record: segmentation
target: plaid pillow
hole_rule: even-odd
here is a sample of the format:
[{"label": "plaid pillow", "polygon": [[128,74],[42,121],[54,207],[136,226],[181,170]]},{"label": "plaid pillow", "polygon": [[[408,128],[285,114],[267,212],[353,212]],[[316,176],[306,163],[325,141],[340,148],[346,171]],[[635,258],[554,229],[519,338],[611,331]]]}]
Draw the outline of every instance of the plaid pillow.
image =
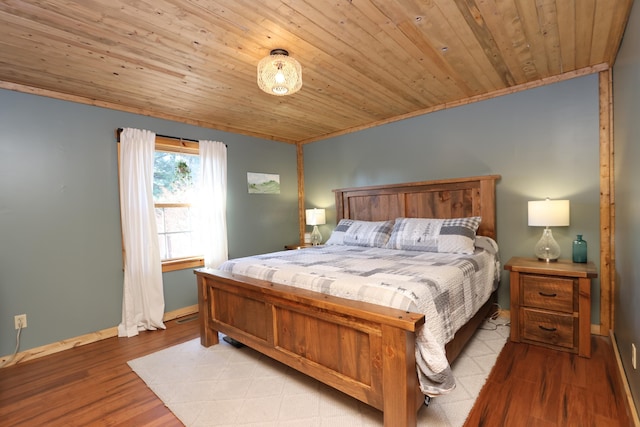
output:
[{"label": "plaid pillow", "polygon": [[397,218],[393,230],[386,247],[392,249],[447,253],[473,254],[475,247],[476,232],[482,217],[469,217],[467,218],[441,219],[411,218]]},{"label": "plaid pillow", "polygon": [[393,226],[393,221],[380,221],[376,222],[372,221],[364,221],[352,220],[352,222],[348,228],[344,233],[343,245],[371,247],[385,247],[391,233]]},{"label": "plaid pillow", "polygon": [[354,220],[348,219],[341,219],[332,233],[330,237],[325,244],[328,245],[344,245],[344,236],[346,232],[349,228],[354,222]]}]

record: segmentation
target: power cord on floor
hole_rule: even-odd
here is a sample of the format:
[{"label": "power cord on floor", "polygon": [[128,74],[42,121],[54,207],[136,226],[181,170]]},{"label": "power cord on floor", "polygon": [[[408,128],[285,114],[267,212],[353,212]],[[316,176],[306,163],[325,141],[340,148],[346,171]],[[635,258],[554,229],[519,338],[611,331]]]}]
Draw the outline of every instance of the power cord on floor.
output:
[{"label": "power cord on floor", "polygon": [[484,324],[478,329],[489,330],[496,330],[500,327],[506,327],[510,326],[510,321],[502,323],[498,323],[496,320],[500,318],[500,314],[502,310],[498,303],[494,303],[495,307],[495,310],[492,310],[490,315],[486,318]]},{"label": "power cord on floor", "polygon": [[20,338],[22,327],[23,329],[22,323],[20,323],[17,331],[16,342],[16,346],[13,354],[8,358],[4,361],[0,363],[0,368],[1,368],[5,367],[8,363],[12,362],[16,356],[19,350],[20,344]]}]

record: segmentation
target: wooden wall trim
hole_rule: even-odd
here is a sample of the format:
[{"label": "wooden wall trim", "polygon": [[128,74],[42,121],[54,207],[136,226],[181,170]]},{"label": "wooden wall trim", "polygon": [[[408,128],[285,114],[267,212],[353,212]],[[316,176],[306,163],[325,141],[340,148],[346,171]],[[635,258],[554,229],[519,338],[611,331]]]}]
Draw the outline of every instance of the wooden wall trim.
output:
[{"label": "wooden wall trim", "polygon": [[299,217],[299,243],[303,245],[306,224],[305,211],[305,205],[304,170],[304,153],[302,144],[298,143],[296,146],[297,172],[298,184],[298,195]]},{"label": "wooden wall trim", "polygon": [[[27,350],[17,353],[15,357],[5,365],[2,368],[14,365],[73,348],[81,346],[109,338],[117,337],[118,327],[116,326],[110,328],[49,344]],[[198,313],[198,304],[165,313],[163,317],[163,321],[167,322],[178,318]],[[0,358],[0,365],[11,358],[10,354]]]},{"label": "wooden wall trim", "polygon": [[615,287],[614,260],[614,253],[613,230],[615,215],[614,205],[613,140],[612,77],[611,69],[599,72],[599,142],[600,152],[599,157],[600,169],[600,286],[601,290],[600,301],[600,335],[608,335],[610,330],[614,329],[614,300],[613,295]]},{"label": "wooden wall trim", "polygon": [[300,141],[294,141],[283,138],[277,138],[249,132],[228,126],[210,123],[200,120],[194,120],[163,113],[153,112],[143,109],[98,100],[5,81],[0,81],[0,89],[4,89],[37,95],[121,111],[149,116],[191,125],[262,138],[290,144],[306,144],[355,132],[446,109],[490,99],[570,79],[600,72],[609,69],[608,63],[604,63],[541,79],[533,82],[526,83],[463,99],[443,104],[382,120]]}]

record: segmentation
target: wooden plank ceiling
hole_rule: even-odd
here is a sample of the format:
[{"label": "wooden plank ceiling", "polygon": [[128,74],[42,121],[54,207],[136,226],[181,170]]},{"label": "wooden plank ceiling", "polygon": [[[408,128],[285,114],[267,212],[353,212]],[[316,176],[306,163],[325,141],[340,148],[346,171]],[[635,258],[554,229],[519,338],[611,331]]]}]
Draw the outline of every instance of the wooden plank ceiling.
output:
[{"label": "wooden plank ceiling", "polygon": [[[291,143],[306,143],[442,108],[453,103],[567,75],[579,75],[608,68],[613,64],[633,0],[160,0],[63,0],[29,1],[3,0],[0,4],[0,87],[46,95]],[[303,66],[303,88],[292,96],[278,97],[261,92],[256,83],[256,64],[274,48],[286,48]]]}]

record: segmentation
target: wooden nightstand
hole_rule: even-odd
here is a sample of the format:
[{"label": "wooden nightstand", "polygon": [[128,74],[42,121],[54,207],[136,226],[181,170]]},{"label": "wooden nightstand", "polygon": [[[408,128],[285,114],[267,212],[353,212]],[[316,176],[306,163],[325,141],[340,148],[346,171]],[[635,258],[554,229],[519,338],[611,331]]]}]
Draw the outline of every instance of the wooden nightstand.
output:
[{"label": "wooden nightstand", "polygon": [[590,291],[591,279],[597,277],[597,269],[593,263],[574,263],[570,260],[560,260],[548,263],[532,258],[513,257],[503,268],[510,271],[510,290],[511,340],[515,342],[523,342],[545,346],[556,349],[575,353],[584,357],[590,357],[591,349],[590,325],[591,321],[591,300]]},{"label": "wooden nightstand", "polygon": [[286,245],[283,247],[287,250],[294,250],[312,247],[312,244],[308,244],[304,243],[306,244],[300,244]]}]

